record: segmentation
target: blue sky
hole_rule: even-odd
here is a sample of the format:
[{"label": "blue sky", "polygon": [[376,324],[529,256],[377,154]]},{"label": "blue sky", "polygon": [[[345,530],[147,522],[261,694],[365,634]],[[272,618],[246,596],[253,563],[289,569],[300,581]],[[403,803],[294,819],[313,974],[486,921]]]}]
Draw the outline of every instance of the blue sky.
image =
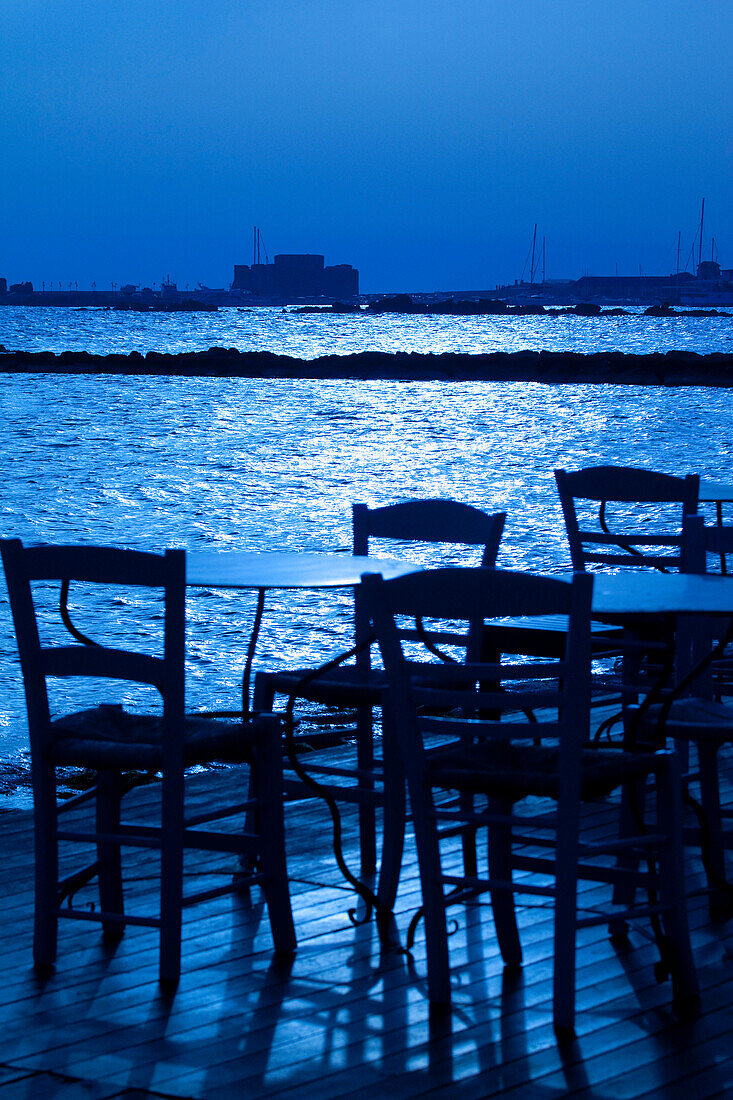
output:
[{"label": "blue sky", "polygon": [[156,3],[133,0],[0,0],[0,274],[11,280],[150,284],[169,274],[180,284],[229,285],[234,262],[250,262],[252,225],[260,225],[267,252],[323,252],[327,263],[349,262],[360,269],[363,290],[486,288],[521,276],[535,221],[547,241],[547,274],[553,277],[609,272],[666,273],[675,267],[678,229],[682,231],[683,266],[706,198],[705,253],[714,234],[722,263],[733,267],[733,0],[421,0],[168,0]]}]

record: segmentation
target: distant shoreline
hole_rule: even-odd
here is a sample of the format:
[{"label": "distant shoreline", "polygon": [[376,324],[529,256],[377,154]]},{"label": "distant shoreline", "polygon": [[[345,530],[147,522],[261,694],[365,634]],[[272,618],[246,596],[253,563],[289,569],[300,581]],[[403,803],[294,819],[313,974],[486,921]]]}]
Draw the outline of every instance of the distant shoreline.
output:
[{"label": "distant shoreline", "polygon": [[450,353],[394,353],[370,351],[347,355],[328,355],[309,360],[266,352],[241,352],[235,349],[211,348],[206,351],[171,354],[157,352],[98,355],[85,352],[0,352],[0,374],[107,375],[182,377],[218,377],[276,379],[423,381],[483,381],[641,385],[729,387],[733,384],[733,353],[700,354],[680,351],[649,354],[552,352],[548,351],[496,352],[484,354]]}]

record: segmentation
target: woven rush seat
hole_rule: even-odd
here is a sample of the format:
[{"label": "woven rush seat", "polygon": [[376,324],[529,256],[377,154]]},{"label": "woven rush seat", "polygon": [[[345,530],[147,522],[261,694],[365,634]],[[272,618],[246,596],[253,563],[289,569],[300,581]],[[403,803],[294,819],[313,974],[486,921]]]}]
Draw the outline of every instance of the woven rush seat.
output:
[{"label": "woven rush seat", "polygon": [[354,665],[345,665],[313,677],[314,669],[305,668],[258,674],[260,689],[270,690],[270,683],[280,695],[295,693],[298,697],[313,702],[326,702],[331,705],[359,706],[379,706],[386,679],[383,672],[379,669],[359,668]]},{"label": "woven rush seat", "polygon": [[[686,732],[696,740],[703,738],[710,739],[729,740],[733,735],[733,707],[710,699],[690,696],[675,700],[668,709],[664,717],[665,730],[676,738],[682,737]],[[662,705],[655,705],[648,708],[645,715],[645,723],[647,727],[659,719],[662,709]]]},{"label": "woven rush seat", "polygon": [[[501,798],[516,802],[528,796],[557,798],[559,783],[559,749],[555,746],[511,743],[492,743],[435,751],[428,757],[426,767],[428,781],[433,785]],[[654,773],[660,764],[653,754],[633,754],[611,749],[585,749],[581,755],[581,796],[585,801],[605,797],[624,783]]]},{"label": "woven rush seat", "polygon": [[[331,706],[354,707],[360,705],[381,706],[383,692],[387,686],[387,679],[384,670],[371,668],[365,669],[350,665],[345,665],[313,678],[309,682],[303,683],[304,678],[313,674],[313,669],[302,669],[258,674],[262,682],[266,683],[269,675],[277,680],[277,688],[280,693],[287,694],[287,687],[300,698],[315,702],[327,701]],[[415,676],[415,683],[430,682],[430,675],[428,670],[425,677]],[[464,683],[458,671],[457,682]],[[343,698],[338,694],[343,691]]]},{"label": "woven rush seat", "polygon": [[[90,767],[99,769],[114,768],[158,770],[163,762],[162,737],[162,719],[156,715],[131,713],[118,704],[103,704],[96,707],[67,715],[52,722],[54,738],[50,751],[51,758],[58,764]],[[225,763],[250,762],[256,723],[245,725],[238,719],[225,719],[191,715],[186,717],[183,737],[184,767],[218,761]]]}]

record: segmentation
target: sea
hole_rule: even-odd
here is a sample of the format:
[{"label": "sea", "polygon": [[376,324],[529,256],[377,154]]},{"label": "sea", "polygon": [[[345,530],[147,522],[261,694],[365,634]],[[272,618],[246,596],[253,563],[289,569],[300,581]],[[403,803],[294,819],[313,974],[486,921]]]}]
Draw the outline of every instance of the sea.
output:
[{"label": "sea", "polygon": [[[2,473],[0,535],[30,542],[103,543],[143,549],[349,551],[352,501],[381,504],[417,497],[449,497],[508,515],[498,565],[552,573],[567,570],[570,561],[552,473],[555,468],[620,463],[733,481],[733,416],[729,391],[722,389],[480,382],[311,381],[210,378],[0,375]],[[140,314],[108,310],[0,307],[0,345],[9,350],[114,352],[191,351],[217,346],[269,351],[305,358],[362,351],[472,352],[515,350],[733,353],[733,317],[575,317],[437,317],[298,314],[292,310],[224,308],[213,314]],[[191,710],[236,708],[254,609],[253,593],[190,590],[187,602],[187,703]],[[349,591],[269,592],[255,665],[259,669],[317,664],[350,645],[351,597]],[[0,581],[0,809],[29,804],[29,756],[24,694],[4,583]],[[122,593],[110,607],[116,619],[139,622],[140,603]],[[391,549],[420,562],[433,554],[425,548]],[[464,561],[455,547],[446,549],[445,561]]]}]

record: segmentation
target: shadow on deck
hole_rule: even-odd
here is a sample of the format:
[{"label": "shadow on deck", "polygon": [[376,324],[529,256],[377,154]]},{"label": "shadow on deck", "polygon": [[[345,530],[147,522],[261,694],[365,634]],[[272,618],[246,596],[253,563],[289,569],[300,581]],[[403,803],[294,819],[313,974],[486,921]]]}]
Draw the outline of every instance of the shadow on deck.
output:
[{"label": "shadow on deck", "polygon": [[[702,1015],[692,1023],[679,1024],[671,1013],[671,986],[654,982],[656,949],[645,928],[632,929],[628,946],[613,947],[603,927],[579,934],[577,1041],[560,1050],[552,1028],[552,911],[546,907],[519,910],[525,961],[519,974],[503,971],[488,903],[455,910],[457,928],[450,942],[455,989],[451,1016],[431,1020],[427,1001],[424,944],[420,931],[413,957],[380,949],[373,923],[354,927],[346,912],[355,902],[335,868],[327,810],[310,800],[287,804],[289,866],[299,949],[290,965],[273,958],[268,922],[259,896],[219,898],[185,913],[182,979],[175,995],[166,1000],[157,984],[157,932],[129,927],[117,949],[106,949],[98,929],[83,922],[61,922],[57,971],[43,982],[31,967],[33,869],[31,814],[17,811],[0,812],[2,915],[0,926],[0,1100],[163,1096],[186,1097],[398,1098],[572,1097],[733,1097],[733,984],[733,924],[711,924],[704,895],[691,897],[690,916],[702,990]],[[128,859],[130,911],[155,899],[157,876],[149,855],[137,852]],[[397,925],[403,935],[420,896],[414,850],[409,843],[397,905]],[[211,802],[242,775],[230,770],[192,777],[191,789],[196,800]],[[187,863],[187,875],[231,875],[232,863],[212,864]],[[131,794],[143,815],[155,811],[155,786]],[[358,860],[353,816],[347,815],[345,848],[352,867]],[[594,827],[609,827],[609,808],[593,806]],[[690,860],[690,890],[702,887],[699,865]],[[580,886],[588,905],[598,887]],[[91,891],[73,902],[84,906],[94,897]]]}]

